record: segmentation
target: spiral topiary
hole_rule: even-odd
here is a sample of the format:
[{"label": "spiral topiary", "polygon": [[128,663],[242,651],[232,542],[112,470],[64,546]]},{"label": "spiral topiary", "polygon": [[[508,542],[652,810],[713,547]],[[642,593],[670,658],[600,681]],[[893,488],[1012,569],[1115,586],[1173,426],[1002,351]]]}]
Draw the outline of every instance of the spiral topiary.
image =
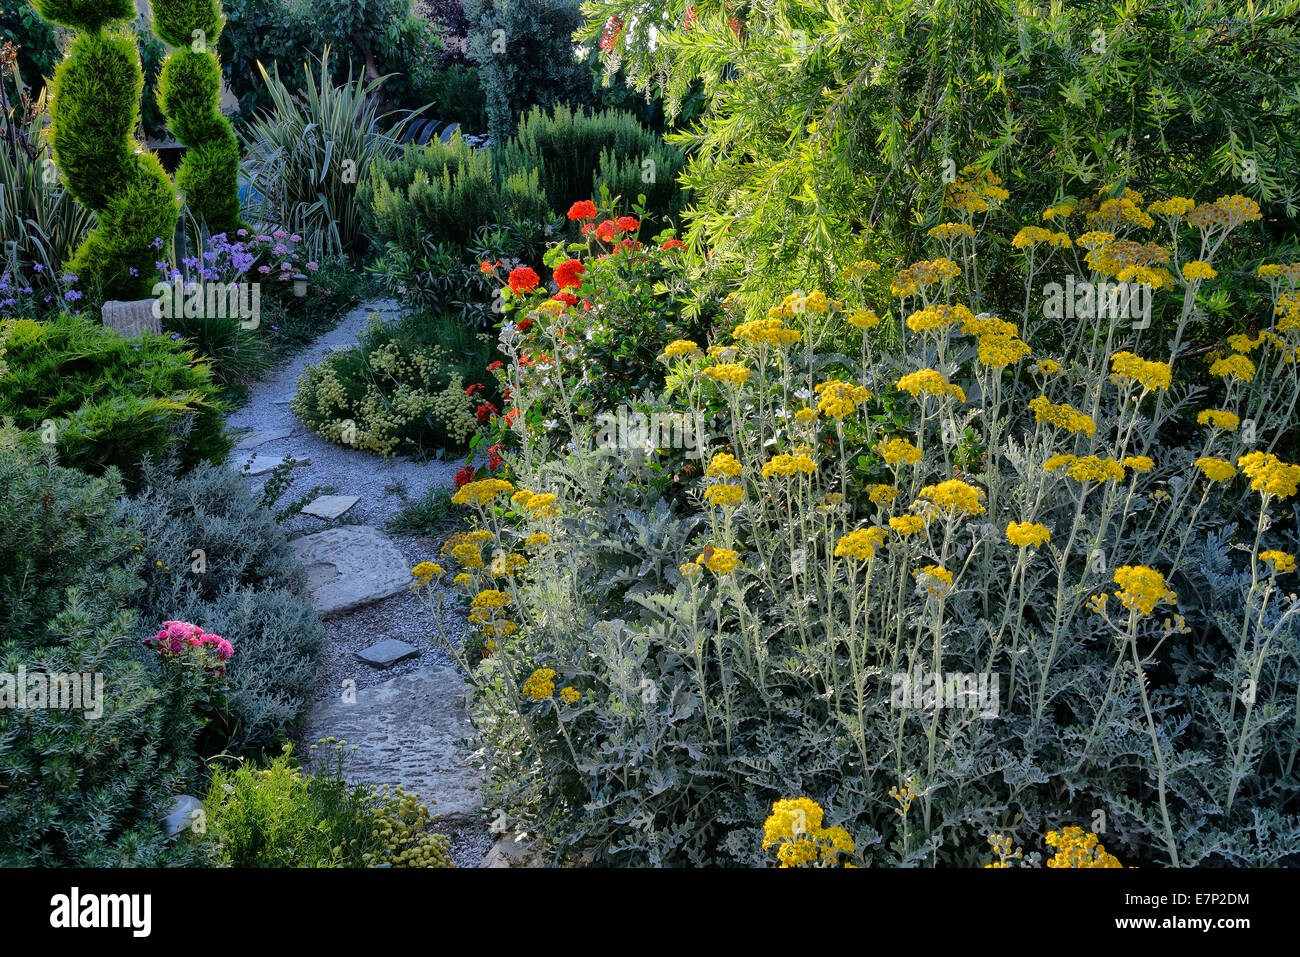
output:
[{"label": "spiral topiary", "polygon": [[157,237],[169,241],[180,213],[174,188],[155,155],[134,139],[144,78],[134,35],[119,23],[135,17],[134,0],[33,0],[40,16],[76,31],[68,52],[56,71],[52,86],[50,141],[55,162],[71,195],[96,213],[97,227],[80,243],[65,268],[107,299],[137,299],[147,297],[154,281],[158,251],[152,243]]},{"label": "spiral topiary", "polygon": [[172,49],[165,58],[159,77],[158,101],[173,134],[189,148],[176,174],[176,182],[192,211],[202,218],[212,232],[232,233],[239,225],[239,203],[237,177],[239,161],[238,143],[229,123],[218,111],[221,76],[219,61],[213,51],[225,22],[219,0],[151,0],[154,32]]}]

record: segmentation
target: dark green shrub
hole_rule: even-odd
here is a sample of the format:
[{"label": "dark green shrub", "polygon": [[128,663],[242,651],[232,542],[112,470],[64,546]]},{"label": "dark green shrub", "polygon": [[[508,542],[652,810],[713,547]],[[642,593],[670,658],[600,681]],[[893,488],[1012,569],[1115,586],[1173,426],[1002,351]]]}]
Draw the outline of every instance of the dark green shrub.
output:
[{"label": "dark green shrub", "polygon": [[118,522],[119,477],[112,470],[99,479],[57,465],[48,451],[38,457],[0,449],[0,672],[101,674],[103,715],[95,719],[76,709],[0,708],[0,866],[81,866],[156,865],[174,860],[155,819],[168,797],[184,789],[193,770],[192,742],[200,724],[192,700],[168,687],[138,645],[148,626],[138,624],[127,600],[138,583],[131,539]]},{"label": "dark green shrub", "polygon": [[117,332],[81,317],[64,316],[49,322],[13,321],[7,347],[8,374],[0,377],[0,417],[10,416],[31,442],[54,442],[63,464],[97,474],[114,465],[130,477],[145,454],[161,457],[175,450],[183,467],[191,467],[202,460],[221,461],[231,446],[224,434],[217,392],[209,367],[184,346],[165,337],[122,338]]},{"label": "dark green shrub", "polygon": [[158,102],[174,135],[188,148],[176,175],[176,185],[185,196],[188,206],[214,232],[234,233],[239,227],[239,201],[237,175],[240,158],[237,142],[230,125],[218,110],[221,81],[221,67],[213,50],[224,24],[219,0],[151,0],[154,30],[173,49],[164,60],[158,87]]},{"label": "dark green shrub", "polygon": [[467,0],[463,7],[468,22],[470,55],[479,65],[479,77],[486,99],[490,134],[495,142],[502,142],[513,133],[519,115],[533,106],[548,108],[563,103],[576,106],[590,104],[593,98],[592,71],[586,60],[577,59],[573,34],[583,22],[577,0]]},{"label": "dark green shrub", "polygon": [[180,213],[172,184],[154,154],[146,152],[131,138],[140,118],[140,100],[144,80],[134,35],[123,29],[102,30],[110,22],[131,18],[135,10],[131,0],[102,0],[96,3],[73,0],[37,0],[37,9],[47,19],[79,30],[54,77],[50,137],[55,161],[72,195],[97,214],[98,228],[88,235],[67,264],[67,269],[107,299],[137,299],[146,296],[154,281],[155,238],[170,236]]}]

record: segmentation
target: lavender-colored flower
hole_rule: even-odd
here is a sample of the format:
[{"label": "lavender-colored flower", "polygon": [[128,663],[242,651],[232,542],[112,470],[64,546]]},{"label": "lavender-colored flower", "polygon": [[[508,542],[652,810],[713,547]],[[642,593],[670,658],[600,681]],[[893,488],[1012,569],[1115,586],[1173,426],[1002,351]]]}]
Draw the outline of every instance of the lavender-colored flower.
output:
[{"label": "lavender-colored flower", "polygon": [[68,301],[72,302],[82,298],[82,293],[75,290],[70,290],[64,293],[63,298]]}]

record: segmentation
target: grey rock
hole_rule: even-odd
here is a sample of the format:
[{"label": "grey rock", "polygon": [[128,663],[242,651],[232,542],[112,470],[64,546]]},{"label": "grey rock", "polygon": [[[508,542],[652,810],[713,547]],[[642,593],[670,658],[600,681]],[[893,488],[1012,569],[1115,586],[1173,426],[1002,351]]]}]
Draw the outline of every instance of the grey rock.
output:
[{"label": "grey rock", "polygon": [[349,510],[360,500],[359,496],[326,495],[318,497],[310,503],[303,507],[302,513],[312,515],[324,519],[333,519],[337,518]]},{"label": "grey rock", "polygon": [[[241,471],[246,463],[248,467],[247,475],[255,476],[270,472],[285,461],[288,456],[262,455],[254,455],[249,463],[246,459],[243,463],[236,461]],[[295,460],[295,466],[305,466],[310,464],[310,459],[306,457],[292,456]]]},{"label": "grey rock", "polygon": [[515,867],[538,868],[545,866],[540,858],[529,846],[513,835],[505,835],[498,840],[488,852],[480,866],[486,868],[511,868]]},{"label": "grey rock", "polygon": [[[407,792],[417,794],[433,813],[451,818],[474,817],[482,805],[482,777],[462,743],[473,731],[462,707],[466,685],[454,666],[441,665],[409,673],[356,692],[352,704],[341,697],[318,702],[309,715],[303,741],[309,745],[328,735],[347,742],[343,775],[352,783],[401,785]],[[324,746],[315,755],[328,762],[335,752]]]},{"label": "grey rock", "polygon": [[358,660],[375,667],[387,669],[400,662],[409,658],[418,657],[422,651],[417,647],[396,639],[386,639],[360,651],[353,653]]},{"label": "grey rock", "polygon": [[370,604],[409,588],[412,582],[410,567],[391,541],[379,530],[366,526],[341,526],[299,538],[291,543],[296,558],[306,569],[311,600],[319,615],[324,618]]},{"label": "grey rock", "polygon": [[162,823],[167,836],[174,836],[184,829],[202,821],[204,810],[204,805],[199,799],[189,795],[178,795],[172,801],[162,818]]},{"label": "grey rock", "polygon": [[115,330],[125,337],[136,337],[146,332],[161,334],[162,330],[161,320],[153,311],[157,300],[151,299],[128,301],[108,300],[101,307],[101,316],[104,325]]}]

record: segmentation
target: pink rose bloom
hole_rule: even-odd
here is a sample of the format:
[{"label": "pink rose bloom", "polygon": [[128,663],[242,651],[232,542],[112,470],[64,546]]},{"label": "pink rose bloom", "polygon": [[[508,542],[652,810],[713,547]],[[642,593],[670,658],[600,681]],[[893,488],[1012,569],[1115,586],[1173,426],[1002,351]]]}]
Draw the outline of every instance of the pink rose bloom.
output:
[{"label": "pink rose bloom", "polygon": [[233,653],[233,645],[227,640],[223,638],[219,638],[216,643],[217,651],[220,658],[224,661],[229,659]]},{"label": "pink rose bloom", "polygon": [[167,646],[169,651],[174,654],[179,654],[182,652],[183,648],[182,640],[174,637],[169,639],[168,638]]}]

